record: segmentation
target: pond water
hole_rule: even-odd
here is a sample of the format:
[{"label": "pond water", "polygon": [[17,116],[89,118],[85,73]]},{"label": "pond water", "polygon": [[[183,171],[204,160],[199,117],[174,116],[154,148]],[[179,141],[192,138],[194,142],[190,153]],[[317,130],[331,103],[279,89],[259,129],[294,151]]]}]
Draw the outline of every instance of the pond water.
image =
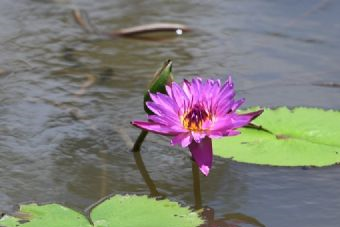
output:
[{"label": "pond water", "polygon": [[[131,119],[145,119],[141,96],[156,69],[167,59],[172,59],[174,73],[177,81],[196,75],[224,79],[228,73],[233,75],[239,97],[246,97],[246,106],[307,106],[340,109],[340,87],[316,86],[316,84],[340,83],[340,2],[335,0],[284,0],[200,1],[196,0],[180,1],[146,1],[36,0],[1,0],[0,8],[0,211],[11,211],[16,204],[30,201],[62,203],[77,209],[84,209],[105,195],[130,193],[149,194],[149,190],[136,166],[133,155],[129,152],[130,142],[138,136],[139,130],[130,126]],[[202,204],[213,209],[217,219],[229,213],[241,213],[254,217],[267,226],[338,227],[340,222],[340,167],[336,166],[321,169],[279,168],[243,164],[215,157],[213,168],[209,177],[201,177]],[[142,156],[149,174],[160,193],[187,206],[194,206],[194,201],[191,162],[185,150],[171,147],[167,138],[149,134],[142,148]],[[131,39],[111,39],[85,33],[73,20],[71,10],[75,8],[84,9],[98,29],[105,31],[151,22],[172,22],[186,24],[192,28],[193,32],[173,39],[160,42]]]}]

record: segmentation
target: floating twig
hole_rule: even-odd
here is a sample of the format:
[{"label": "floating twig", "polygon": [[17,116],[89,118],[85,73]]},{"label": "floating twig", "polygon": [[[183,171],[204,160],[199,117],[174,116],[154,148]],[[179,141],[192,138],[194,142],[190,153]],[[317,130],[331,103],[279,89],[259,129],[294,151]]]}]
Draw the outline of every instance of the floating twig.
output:
[{"label": "floating twig", "polygon": [[100,34],[103,35],[108,36],[112,38],[117,37],[129,37],[133,38],[148,39],[145,37],[137,37],[143,35],[162,32],[173,32],[177,35],[181,35],[185,32],[192,31],[189,27],[185,25],[176,23],[153,23],[136,26],[125,28],[115,30],[111,32],[102,32],[98,31],[96,27],[93,25],[91,23],[86,12],[78,9],[72,10],[72,14],[76,22],[81,28],[87,32]]},{"label": "floating twig", "polygon": [[87,80],[81,85],[80,90],[79,90],[74,93],[77,97],[78,96],[85,94],[87,88],[91,86],[91,85],[95,83],[96,79],[96,77],[94,75],[90,74],[86,74]]},{"label": "floating twig", "polygon": [[72,14],[77,24],[85,31],[91,33],[96,32],[97,30],[89,21],[87,12],[86,11],[82,11],[78,9],[73,9],[72,12]]},{"label": "floating twig", "polygon": [[340,88],[340,83],[330,82],[320,82],[318,83],[312,83],[312,85],[317,86],[325,87],[336,88]]},{"label": "floating twig", "polygon": [[177,36],[183,34],[183,32],[187,32],[191,30],[185,25],[181,24],[167,23],[151,23],[153,24],[148,24],[121,29],[115,30],[110,33],[111,36],[119,36],[126,37],[133,36],[150,33],[163,32],[176,32]]}]

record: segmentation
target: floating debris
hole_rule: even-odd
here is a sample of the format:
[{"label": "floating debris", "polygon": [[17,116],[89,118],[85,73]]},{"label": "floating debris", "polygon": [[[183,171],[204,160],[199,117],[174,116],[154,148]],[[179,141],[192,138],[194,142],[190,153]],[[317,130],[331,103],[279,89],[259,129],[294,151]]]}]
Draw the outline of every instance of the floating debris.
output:
[{"label": "floating debris", "polygon": [[[161,40],[167,38],[171,38],[173,35],[178,36],[182,36],[185,32],[189,32],[192,30],[187,26],[182,24],[174,23],[153,23],[136,26],[125,28],[115,30],[111,32],[101,32],[93,25],[89,19],[87,12],[77,9],[72,10],[72,14],[75,20],[80,27],[87,32],[96,33],[102,35],[108,36],[112,38],[119,37],[135,38],[147,40]],[[163,33],[169,34],[166,37],[162,37],[156,36]],[[148,37],[151,35],[156,37]],[[167,33],[172,33],[172,35]]]},{"label": "floating debris", "polygon": [[95,76],[91,74],[86,74],[87,79],[81,86],[79,90],[74,93],[77,97],[78,96],[85,94],[87,88],[91,86],[91,85],[95,83],[96,79],[96,76]]},{"label": "floating debris", "polygon": [[173,32],[177,34],[178,35],[182,35],[184,31],[185,32],[191,31],[190,30],[188,26],[182,24],[166,23],[151,23],[153,24],[149,24],[122,29],[116,30],[109,34],[112,36],[119,36],[128,37],[133,36],[150,33],[167,32]]},{"label": "floating debris", "polygon": [[10,72],[4,69],[0,68],[0,76],[8,75]]},{"label": "floating debris", "polygon": [[96,28],[90,23],[87,12],[82,10],[77,9],[73,9],[75,10],[72,10],[72,14],[76,22],[81,28],[87,32],[96,32]]},{"label": "floating debris", "polygon": [[313,83],[312,85],[316,86],[327,87],[336,88],[340,88],[340,83],[332,82],[319,82],[317,83]]}]

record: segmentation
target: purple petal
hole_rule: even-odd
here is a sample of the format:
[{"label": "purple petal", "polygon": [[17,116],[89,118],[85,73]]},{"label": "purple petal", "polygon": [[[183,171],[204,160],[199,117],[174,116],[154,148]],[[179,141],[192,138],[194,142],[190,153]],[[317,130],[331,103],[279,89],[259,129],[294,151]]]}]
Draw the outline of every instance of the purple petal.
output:
[{"label": "purple petal", "polygon": [[229,78],[221,88],[220,87],[220,92],[219,92],[221,97],[225,97],[225,96],[233,98],[235,94],[233,86],[233,82],[231,81],[231,77],[229,77]]},{"label": "purple petal", "polygon": [[228,136],[236,136],[240,134],[240,132],[235,130],[230,130],[226,133],[228,133]]},{"label": "purple petal", "polygon": [[175,120],[171,118],[166,115],[159,116],[155,115],[148,115],[148,120],[150,120],[152,122],[168,126],[170,128],[177,128],[184,129],[183,126],[179,120],[180,119],[175,119]]},{"label": "purple petal", "polygon": [[257,111],[244,114],[241,114],[241,116],[246,115],[250,117],[251,117],[251,121],[257,118],[257,117],[263,113],[264,109],[261,109]]},{"label": "purple petal", "polygon": [[167,85],[165,86],[167,94],[167,95],[173,99],[172,95],[172,91],[171,86]]},{"label": "purple petal", "polygon": [[154,103],[158,105],[163,106],[163,108],[170,112],[172,112],[176,114],[178,111],[178,106],[173,99],[172,100],[169,96],[158,92],[159,93],[155,94],[149,93],[151,98]]},{"label": "purple petal", "polygon": [[172,96],[175,101],[177,104],[180,110],[180,111],[182,115],[184,111],[184,107],[189,103],[189,100],[187,96],[183,90],[177,83],[173,82],[171,87],[172,91]]},{"label": "purple petal", "polygon": [[200,143],[197,143],[193,141],[189,146],[190,151],[192,155],[193,160],[194,160],[200,169],[201,172],[206,176],[208,175],[212,165],[212,161],[213,157],[212,152],[212,142],[210,138],[208,137],[203,138]]},{"label": "purple petal", "polygon": [[139,128],[155,133],[163,135],[172,135],[174,136],[182,132],[180,131],[178,131],[171,128],[167,126],[151,122],[135,121],[134,121],[130,123]]},{"label": "purple petal", "polygon": [[231,84],[227,81],[220,90],[218,95],[216,96],[215,100],[216,100],[214,104],[216,113],[218,115],[223,115],[229,112],[234,104],[234,100],[235,92]]},{"label": "purple petal", "polygon": [[191,83],[189,81],[185,80],[184,79],[182,86],[183,91],[184,91],[190,101],[192,98],[191,88],[189,87],[191,87]]},{"label": "purple petal", "polygon": [[204,121],[202,125],[202,130],[210,130],[214,124],[210,119],[208,119]]},{"label": "purple petal", "polygon": [[147,102],[146,103],[147,107],[156,115],[161,116],[167,115],[167,117],[173,119],[175,122],[177,118],[178,120],[179,118],[178,114],[171,110],[170,110],[164,106],[155,103],[153,102],[149,101]]},{"label": "purple petal", "polygon": [[229,75],[228,77],[228,81],[227,79],[226,84],[227,84],[231,87],[233,87],[233,83],[231,75]]},{"label": "purple petal", "polygon": [[191,134],[196,143],[200,143],[202,139],[206,136],[206,133],[197,132],[193,131],[191,131]]},{"label": "purple petal", "polygon": [[224,116],[230,111],[232,106],[234,102],[233,99],[226,99],[226,100],[222,102],[222,100],[219,100],[217,105],[216,108],[215,112],[217,116]]},{"label": "purple petal", "polygon": [[232,115],[228,114],[223,117],[218,117],[213,125],[214,126],[210,129],[213,131],[219,131],[217,130],[225,131],[229,129],[235,128],[233,126]]},{"label": "purple petal", "polygon": [[253,120],[259,116],[263,111],[263,109],[253,112],[251,112],[246,114],[236,115],[238,114],[233,114],[232,119],[233,124],[233,128],[239,128],[244,126],[248,124]]},{"label": "purple petal", "polygon": [[239,100],[234,103],[231,108],[231,111],[234,112],[245,102],[245,98],[243,98]]},{"label": "purple petal", "polygon": [[211,107],[217,103],[218,101],[218,97],[220,89],[220,82],[218,81],[211,80],[207,80],[206,83],[204,83],[201,90],[202,90],[201,95],[203,99],[206,103],[206,106]]},{"label": "purple petal", "polygon": [[192,78],[191,88],[191,92],[193,96],[194,102],[198,101],[199,100],[201,95],[201,91],[202,79],[198,77],[197,77],[193,79]]},{"label": "purple petal", "polygon": [[171,143],[172,145],[176,145],[178,144],[182,146],[182,147],[186,147],[192,142],[192,138],[190,134],[190,132],[186,132],[188,133],[182,133],[172,138]]}]

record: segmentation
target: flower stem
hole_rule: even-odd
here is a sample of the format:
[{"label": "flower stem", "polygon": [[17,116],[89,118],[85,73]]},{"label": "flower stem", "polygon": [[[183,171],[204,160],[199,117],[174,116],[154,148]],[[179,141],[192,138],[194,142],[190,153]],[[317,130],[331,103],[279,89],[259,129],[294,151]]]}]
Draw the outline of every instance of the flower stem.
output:
[{"label": "flower stem", "polygon": [[144,140],[148,133],[147,131],[143,130],[142,130],[135,143],[134,144],[133,148],[132,149],[133,152],[139,152],[140,150],[140,148]]},{"label": "flower stem", "polygon": [[201,194],[200,185],[200,179],[199,170],[197,165],[193,160],[192,162],[192,166],[193,184],[194,197],[195,203],[195,210],[198,210],[202,208]]}]

